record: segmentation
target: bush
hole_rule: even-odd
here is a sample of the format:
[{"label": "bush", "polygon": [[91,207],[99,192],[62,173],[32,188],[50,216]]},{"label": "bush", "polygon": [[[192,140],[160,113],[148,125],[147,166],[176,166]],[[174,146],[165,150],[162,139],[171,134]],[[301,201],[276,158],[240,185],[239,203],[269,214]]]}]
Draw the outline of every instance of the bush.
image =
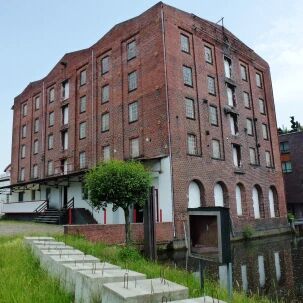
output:
[{"label": "bush", "polygon": [[133,262],[142,258],[142,257],[139,252],[136,248],[129,246],[125,246],[127,247],[123,247],[118,253],[118,256],[122,261],[127,263],[128,262]]},{"label": "bush", "polygon": [[254,230],[252,226],[248,225],[246,225],[243,229],[243,230],[242,234],[244,239],[247,240],[251,238],[252,238],[253,234],[254,234]]},{"label": "bush", "polygon": [[295,217],[293,213],[288,213],[287,216],[288,222],[290,223],[294,221],[295,219]]}]

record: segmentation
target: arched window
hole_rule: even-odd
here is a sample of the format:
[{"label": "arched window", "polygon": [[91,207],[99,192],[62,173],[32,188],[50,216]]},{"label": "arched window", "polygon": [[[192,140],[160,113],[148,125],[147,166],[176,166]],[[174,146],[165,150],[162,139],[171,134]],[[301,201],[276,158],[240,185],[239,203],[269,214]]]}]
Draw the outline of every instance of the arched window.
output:
[{"label": "arched window", "polygon": [[262,191],[259,185],[255,185],[253,188],[252,192],[252,196],[254,213],[254,217],[257,219],[258,219],[265,216],[264,212],[264,208],[263,201]]},{"label": "arched window", "polygon": [[244,189],[242,184],[238,183],[236,186],[236,204],[237,214],[238,216],[242,216],[243,214],[244,193]]},{"label": "arched window", "polygon": [[268,196],[269,202],[270,217],[272,218],[274,217],[278,217],[279,215],[278,199],[277,192],[274,186],[271,186],[269,190]]},{"label": "arched window", "polygon": [[222,206],[220,207],[228,206],[228,196],[227,189],[224,183],[223,182],[219,182],[215,184],[214,189],[214,194],[215,206]]},{"label": "arched window", "polygon": [[188,192],[188,208],[196,208],[202,206],[204,201],[204,192],[202,184],[198,181],[192,181],[191,183],[190,181]]}]

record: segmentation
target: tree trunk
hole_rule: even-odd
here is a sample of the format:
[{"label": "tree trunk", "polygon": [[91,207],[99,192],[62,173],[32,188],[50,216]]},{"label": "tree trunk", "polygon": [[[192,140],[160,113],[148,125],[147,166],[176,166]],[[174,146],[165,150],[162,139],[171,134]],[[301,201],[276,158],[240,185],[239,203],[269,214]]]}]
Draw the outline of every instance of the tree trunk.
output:
[{"label": "tree trunk", "polygon": [[130,225],[130,221],[129,210],[127,207],[125,210],[124,208],[125,224],[125,237],[126,245],[130,245],[131,243],[131,238]]}]

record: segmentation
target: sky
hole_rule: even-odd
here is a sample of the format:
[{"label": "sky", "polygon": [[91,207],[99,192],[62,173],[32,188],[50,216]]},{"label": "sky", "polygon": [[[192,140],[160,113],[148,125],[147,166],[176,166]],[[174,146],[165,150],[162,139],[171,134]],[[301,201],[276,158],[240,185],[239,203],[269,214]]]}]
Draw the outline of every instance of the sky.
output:
[{"label": "sky", "polygon": [[[116,24],[138,15],[159,1],[148,0],[113,0],[109,1],[95,0],[80,1],[76,0],[12,0],[8,1],[0,0],[0,161],[0,174],[10,162],[11,152],[12,118],[13,112],[11,108],[15,96],[19,94],[29,83],[44,77],[60,59],[65,53],[89,47],[98,40]],[[271,70],[278,126],[289,125],[289,117],[294,114],[296,119],[303,124],[303,82],[303,28],[302,24],[303,8],[303,0],[283,0],[198,0],[184,1],[178,0],[167,0],[166,3],[214,22],[224,16],[224,25],[240,39],[269,63]]]}]

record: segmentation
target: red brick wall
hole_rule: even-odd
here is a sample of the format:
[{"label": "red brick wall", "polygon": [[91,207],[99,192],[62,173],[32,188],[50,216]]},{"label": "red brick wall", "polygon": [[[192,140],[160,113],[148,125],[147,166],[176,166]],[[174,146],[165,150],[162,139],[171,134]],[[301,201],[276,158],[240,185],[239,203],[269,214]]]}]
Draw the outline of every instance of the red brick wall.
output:
[{"label": "red brick wall", "polygon": [[[67,234],[80,235],[84,236],[88,240],[94,242],[103,242],[109,244],[121,244],[125,243],[125,224],[112,224],[106,225],[92,224],[90,225],[68,225],[64,226],[64,233]],[[156,240],[158,244],[171,242],[173,240],[172,223],[156,223]],[[134,224],[131,224],[131,238],[134,243],[143,244],[144,238],[144,232],[142,223],[138,223]]]}]

